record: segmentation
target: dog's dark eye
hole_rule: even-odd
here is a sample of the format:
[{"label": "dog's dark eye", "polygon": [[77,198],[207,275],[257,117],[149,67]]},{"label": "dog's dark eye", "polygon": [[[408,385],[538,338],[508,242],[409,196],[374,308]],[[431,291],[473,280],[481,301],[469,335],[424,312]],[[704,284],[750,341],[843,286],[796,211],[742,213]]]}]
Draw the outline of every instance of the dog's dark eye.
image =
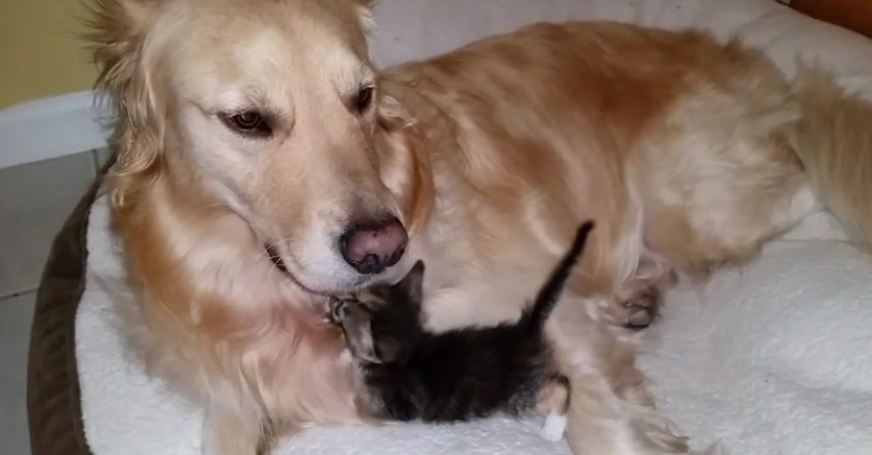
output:
[{"label": "dog's dark eye", "polygon": [[355,107],[358,112],[362,113],[366,111],[369,107],[371,105],[374,91],[374,87],[367,87],[361,88],[356,97],[354,101]]},{"label": "dog's dark eye", "polygon": [[229,114],[223,114],[219,117],[225,125],[236,132],[245,136],[262,138],[270,135],[272,131],[266,119],[261,113],[254,111],[246,111],[241,113]]}]

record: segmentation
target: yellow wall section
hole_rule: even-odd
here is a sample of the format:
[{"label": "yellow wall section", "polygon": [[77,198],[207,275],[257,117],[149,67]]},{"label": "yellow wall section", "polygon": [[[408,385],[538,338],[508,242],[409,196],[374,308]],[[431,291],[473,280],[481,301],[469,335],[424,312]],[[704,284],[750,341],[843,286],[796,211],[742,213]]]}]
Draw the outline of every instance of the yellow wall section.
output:
[{"label": "yellow wall section", "polygon": [[83,0],[0,0],[0,109],[29,100],[92,88],[97,71],[80,36],[85,29],[82,21],[89,16]]}]

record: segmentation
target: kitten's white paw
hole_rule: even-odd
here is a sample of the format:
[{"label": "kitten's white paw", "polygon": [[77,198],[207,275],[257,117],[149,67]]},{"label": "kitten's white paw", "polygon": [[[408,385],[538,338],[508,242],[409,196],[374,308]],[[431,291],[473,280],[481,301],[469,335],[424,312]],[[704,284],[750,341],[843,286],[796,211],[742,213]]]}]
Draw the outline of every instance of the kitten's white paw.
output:
[{"label": "kitten's white paw", "polygon": [[547,416],[540,432],[541,436],[548,441],[555,442],[562,440],[567,424],[567,416],[551,412]]}]

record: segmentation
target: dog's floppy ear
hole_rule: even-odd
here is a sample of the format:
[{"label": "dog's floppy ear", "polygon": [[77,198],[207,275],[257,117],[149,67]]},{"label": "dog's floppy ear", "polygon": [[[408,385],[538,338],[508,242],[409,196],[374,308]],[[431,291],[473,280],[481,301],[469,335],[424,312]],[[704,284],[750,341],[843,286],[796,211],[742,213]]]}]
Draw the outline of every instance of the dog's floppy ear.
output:
[{"label": "dog's floppy ear", "polygon": [[[432,145],[430,140],[423,130],[417,126],[417,121],[399,98],[406,89],[388,80],[381,80],[379,84],[378,99],[378,131],[376,135],[377,149],[382,180],[397,198],[402,209],[403,221],[406,227],[413,236],[427,224],[434,200],[434,190],[430,157]],[[419,109],[428,113],[428,123],[438,129],[440,117],[432,115],[426,107]]]},{"label": "dog's floppy ear", "polygon": [[113,192],[113,200],[119,203],[132,180],[133,175],[144,173],[151,168],[161,147],[163,133],[162,118],[151,83],[151,69],[145,58],[149,31],[163,0],[97,0],[92,8],[91,31],[85,37],[92,45],[94,59],[100,68],[97,86],[111,101],[114,114],[118,116],[113,137],[113,146],[118,156],[113,170],[116,186]]}]

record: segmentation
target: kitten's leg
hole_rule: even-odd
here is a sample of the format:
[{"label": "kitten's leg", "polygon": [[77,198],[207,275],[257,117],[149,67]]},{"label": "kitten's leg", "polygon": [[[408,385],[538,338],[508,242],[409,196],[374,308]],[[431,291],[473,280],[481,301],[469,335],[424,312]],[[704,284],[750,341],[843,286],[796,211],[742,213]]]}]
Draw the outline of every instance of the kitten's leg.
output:
[{"label": "kitten's leg", "polygon": [[327,317],[330,323],[341,326],[344,319],[348,311],[348,301],[336,298],[330,298],[328,302],[328,308]]},{"label": "kitten's leg", "polygon": [[331,317],[335,317],[343,331],[349,349],[354,357],[360,359],[373,363],[383,363],[376,354],[375,341],[372,331],[372,320],[373,314],[367,309],[361,305],[355,302],[343,302],[344,304],[335,308],[335,315],[334,308],[331,308]]},{"label": "kitten's leg", "polygon": [[569,380],[566,376],[560,375],[556,375],[547,381],[539,395],[537,402],[537,409],[546,416],[545,422],[541,431],[541,435],[545,440],[556,442],[561,440],[565,431],[567,423],[567,413],[569,408],[570,392],[570,385]]}]

